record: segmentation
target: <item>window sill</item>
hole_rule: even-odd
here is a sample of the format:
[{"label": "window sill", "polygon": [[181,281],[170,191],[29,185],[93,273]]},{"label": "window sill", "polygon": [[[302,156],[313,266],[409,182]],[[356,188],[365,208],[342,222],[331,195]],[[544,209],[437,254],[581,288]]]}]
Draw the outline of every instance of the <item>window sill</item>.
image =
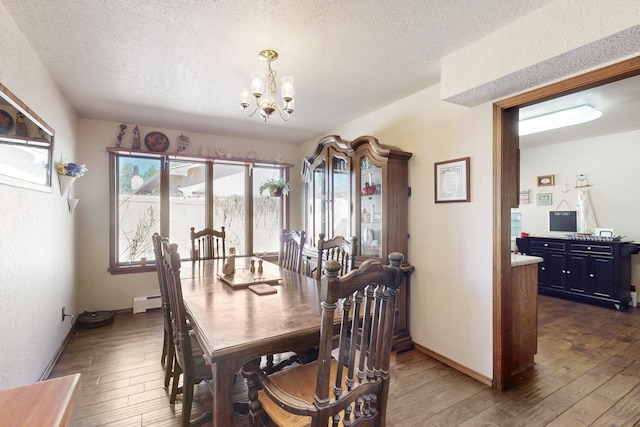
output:
[{"label": "window sill", "polygon": [[151,263],[144,266],[140,265],[141,264],[135,265],[118,265],[110,267],[108,270],[112,275],[122,274],[143,273],[156,271],[156,267],[155,263]]}]

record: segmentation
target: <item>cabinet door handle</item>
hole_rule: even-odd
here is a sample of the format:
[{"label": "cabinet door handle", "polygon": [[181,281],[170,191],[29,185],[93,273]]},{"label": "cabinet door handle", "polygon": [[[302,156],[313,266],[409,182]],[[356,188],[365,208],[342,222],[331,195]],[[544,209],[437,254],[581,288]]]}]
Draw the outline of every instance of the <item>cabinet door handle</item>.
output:
[{"label": "cabinet door handle", "polygon": [[568,272],[566,270],[562,270],[562,273],[565,274]]},{"label": "cabinet door handle", "polygon": [[547,247],[548,247],[548,243],[544,243],[544,246]]},{"label": "cabinet door handle", "polygon": [[546,268],[545,267],[541,267],[541,270],[546,270]]},{"label": "cabinet door handle", "polygon": [[570,274],[570,270],[568,270],[567,269],[566,274]]},{"label": "cabinet door handle", "polygon": [[590,277],[592,278],[595,277],[593,273],[590,273]]},{"label": "cabinet door handle", "polygon": [[592,249],[589,245],[587,248],[587,250],[591,250]]}]

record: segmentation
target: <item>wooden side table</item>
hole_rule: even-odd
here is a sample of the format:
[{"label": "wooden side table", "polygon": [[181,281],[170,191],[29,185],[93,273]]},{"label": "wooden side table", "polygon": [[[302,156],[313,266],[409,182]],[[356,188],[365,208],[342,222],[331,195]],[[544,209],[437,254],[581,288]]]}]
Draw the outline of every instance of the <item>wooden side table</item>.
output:
[{"label": "wooden side table", "polygon": [[68,426],[79,389],[80,373],[9,389],[0,390],[0,425],[4,427],[51,427]]}]

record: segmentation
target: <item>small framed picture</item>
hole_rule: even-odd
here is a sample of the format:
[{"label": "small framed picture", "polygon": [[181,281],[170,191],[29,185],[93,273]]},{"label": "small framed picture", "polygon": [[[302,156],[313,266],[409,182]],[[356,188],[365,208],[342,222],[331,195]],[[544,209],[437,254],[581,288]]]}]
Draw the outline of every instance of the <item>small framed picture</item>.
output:
[{"label": "small framed picture", "polygon": [[554,186],[555,184],[555,175],[544,175],[542,176],[538,176],[537,179],[537,185],[538,187],[547,186]]},{"label": "small framed picture", "polygon": [[537,194],[537,205],[540,206],[548,206],[552,205],[552,193],[548,192],[542,192]]},{"label": "small framed picture", "polygon": [[435,203],[456,202],[470,202],[470,157],[455,159],[435,163]]}]

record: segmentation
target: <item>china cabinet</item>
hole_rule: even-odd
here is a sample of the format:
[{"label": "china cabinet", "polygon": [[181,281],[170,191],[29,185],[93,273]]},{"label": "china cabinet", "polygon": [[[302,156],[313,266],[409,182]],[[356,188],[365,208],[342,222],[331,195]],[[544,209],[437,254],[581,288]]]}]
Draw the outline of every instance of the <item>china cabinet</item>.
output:
[{"label": "china cabinet", "polygon": [[410,190],[408,186],[408,162],[413,154],[381,143],[373,136],[362,136],[350,142],[332,134],[320,140],[314,152],[303,160],[303,174],[304,226],[309,247],[313,250],[317,244],[319,234],[324,233],[327,239],[337,236],[349,237],[356,236],[358,244],[358,262],[371,258],[382,258],[385,262],[390,252],[400,252],[404,254],[406,284],[401,287],[394,339],[396,349],[401,350],[412,348],[408,318],[409,280],[413,267],[409,264],[408,247],[408,200]]}]

